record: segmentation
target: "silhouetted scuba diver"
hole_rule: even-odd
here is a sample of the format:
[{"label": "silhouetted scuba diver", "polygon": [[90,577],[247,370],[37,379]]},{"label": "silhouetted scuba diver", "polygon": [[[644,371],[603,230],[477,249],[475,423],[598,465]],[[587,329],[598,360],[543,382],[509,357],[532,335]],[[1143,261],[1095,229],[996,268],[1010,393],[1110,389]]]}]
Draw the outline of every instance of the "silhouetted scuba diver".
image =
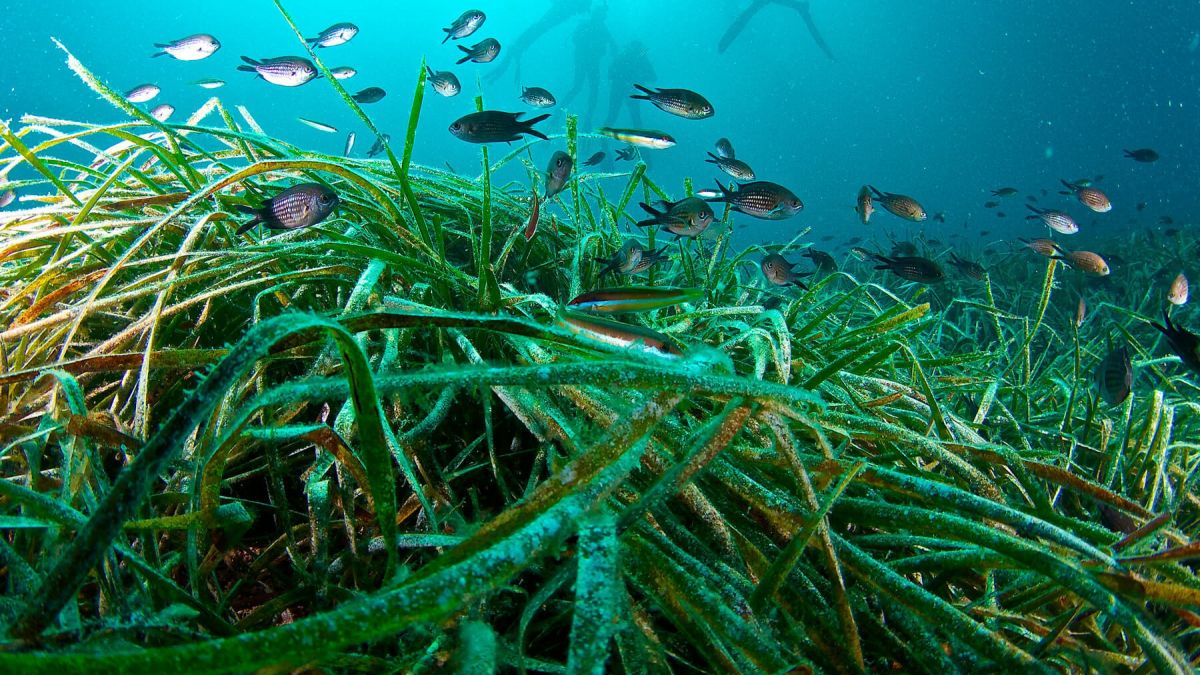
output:
[{"label": "silhouetted scuba diver", "polygon": [[505,56],[502,56],[497,65],[486,77],[487,82],[497,82],[510,65],[515,64],[514,80],[520,82],[521,60],[526,50],[547,33],[562,24],[571,17],[589,10],[592,4],[590,0],[551,0],[550,6],[540,18],[528,27],[509,44],[504,45]]},{"label": "silhouetted scuba diver", "polygon": [[580,23],[572,39],[575,52],[575,66],[572,88],[560,99],[564,105],[570,102],[582,91],[586,89],[587,97],[586,107],[580,111],[587,114],[581,116],[585,124],[594,124],[594,113],[598,101],[601,70],[601,62],[606,54],[616,51],[617,45],[606,24],[607,5],[604,1],[593,6],[588,18]]},{"label": "silhouetted scuba diver", "polygon": [[617,119],[624,104],[630,115],[632,128],[642,127],[641,112],[644,106],[630,97],[630,89],[633,83],[653,82],[657,80],[657,75],[650,60],[647,56],[647,46],[640,41],[634,40],[621,49],[614,59],[609,69],[610,91],[610,99],[608,111],[604,119],[605,124],[609,126],[621,126]]},{"label": "silhouetted scuba diver", "polygon": [[773,4],[788,7],[799,13],[815,43],[827,56],[831,61],[835,58],[831,49],[820,33],[809,11],[809,2],[794,0],[754,0],[734,21],[727,30],[718,43],[718,52],[723,53],[736,39],[756,14],[767,6]]}]

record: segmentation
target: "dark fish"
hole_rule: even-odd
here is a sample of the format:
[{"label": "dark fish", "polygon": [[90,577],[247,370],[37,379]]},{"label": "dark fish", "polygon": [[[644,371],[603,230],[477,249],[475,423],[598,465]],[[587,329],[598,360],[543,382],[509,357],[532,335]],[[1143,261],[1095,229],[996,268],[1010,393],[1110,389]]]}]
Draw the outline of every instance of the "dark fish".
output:
[{"label": "dark fish", "polygon": [[998,211],[997,210],[996,215],[998,218],[1002,218],[1006,217],[1006,213]]},{"label": "dark fish", "polygon": [[595,153],[588,158],[583,164],[585,166],[596,166],[605,159],[606,153],[602,151]]},{"label": "dark fish", "polygon": [[1126,346],[1122,346],[1109,353],[1098,365],[1095,375],[1098,388],[1102,398],[1110,406],[1118,405],[1126,400],[1131,393],[1133,376],[1131,360]]},{"label": "dark fish", "polygon": [[1149,205],[1145,202],[1140,202],[1136,204],[1136,211],[1141,212],[1145,210],[1145,208]]},{"label": "dark fish", "polygon": [[627,274],[635,274],[640,273],[661,262],[670,261],[670,256],[665,253],[668,247],[664,246],[656,250],[643,251],[640,259],[630,270]]},{"label": "dark fish", "polygon": [[1164,215],[1158,219],[1159,224],[1168,225],[1174,224],[1173,217]]},{"label": "dark fish", "polygon": [[162,50],[151,55],[153,57],[168,55],[180,61],[193,61],[205,59],[220,49],[221,43],[213,36],[209,34],[196,34],[166,43],[155,43],[154,46]]},{"label": "dark fish", "polygon": [[271,229],[298,229],[312,226],[323,221],[335,210],[339,202],[337,194],[327,187],[317,183],[302,183],[286,189],[280,192],[257,209],[243,205],[237,207],[241,212],[255,216],[236,232],[242,234],[260,223]]},{"label": "dark fish", "polygon": [[903,279],[916,282],[927,283],[934,283],[942,281],[945,275],[940,266],[935,262],[927,258],[916,256],[888,257],[876,254],[873,257],[882,264],[875,266],[876,270],[889,270]]},{"label": "dark fish", "polygon": [[1064,251],[1059,247],[1060,254],[1051,256],[1051,258],[1063,261],[1074,268],[1094,276],[1108,276],[1111,271],[1107,262],[1098,254],[1087,251]]},{"label": "dark fish", "polygon": [[773,182],[761,181],[731,185],[728,188],[717,181],[718,188],[721,192],[720,196],[710,198],[706,201],[728,203],[736,211],[755,217],[768,220],[780,220],[788,218],[800,212],[804,205],[796,195],[786,188]]},{"label": "dark fish", "polygon": [[796,285],[808,291],[807,286],[802,283],[800,279],[810,274],[797,274],[793,269],[795,263],[790,263],[781,255],[777,253],[771,253],[764,257],[760,264],[763,273],[770,283],[777,286]]},{"label": "dark fish", "polygon": [[980,230],[978,234],[979,237],[985,237],[989,235],[991,233],[987,230]]},{"label": "dark fish", "polygon": [[710,158],[705,162],[714,164],[727,174],[739,180],[754,180],[756,177],[752,168],[746,163],[736,159],[722,157],[712,153],[708,153]]},{"label": "dark fish", "polygon": [[892,193],[884,193],[872,186],[867,186],[874,194],[876,200],[889,212],[904,219],[916,222],[924,221],[927,217],[925,209],[913,198],[903,195]]},{"label": "dark fish", "polygon": [[371,147],[367,152],[367,157],[372,158],[384,152],[385,150],[385,143],[390,142],[391,136],[385,133],[378,137],[376,139]]},{"label": "dark fish", "polygon": [[472,9],[464,12],[456,19],[452,23],[449,27],[441,29],[447,34],[443,41],[443,44],[451,39],[459,39],[470,36],[480,28],[486,20],[486,14],[479,10]]},{"label": "dark fish", "polygon": [[999,203],[995,201],[986,201],[983,206],[990,209],[995,208],[999,206]]},{"label": "dark fish", "polygon": [[523,87],[520,100],[529,105],[539,108],[546,108],[555,106],[557,102],[556,98],[546,89],[539,87]]},{"label": "dark fish", "polygon": [[501,48],[500,43],[493,38],[487,38],[469,48],[458,44],[458,48],[466,54],[460,59],[456,63],[460,65],[469,61],[477,63],[487,63],[492,61],[499,55]]},{"label": "dark fish", "polygon": [[664,202],[661,211],[645,203],[639,204],[652,218],[635,223],[640,227],[661,225],[669,232],[679,237],[693,238],[699,235],[711,225],[714,219],[714,213],[711,207],[703,200],[697,197],[690,197],[674,202]]},{"label": "dark fish", "polygon": [[1100,213],[1108,212],[1112,209],[1112,205],[1108,197],[1098,189],[1078,183],[1070,183],[1060,179],[1060,182],[1070,190],[1070,193],[1062,193],[1066,194],[1074,193],[1079,202],[1083,204],[1093,211]]},{"label": "dark fish", "polygon": [[1018,193],[1018,189],[1011,187],[1002,187],[991,192],[992,195],[998,197],[1003,198],[1008,197],[1014,195]]},{"label": "dark fish", "polygon": [[1200,337],[1173,323],[1165,309],[1163,314],[1164,324],[1151,322],[1151,325],[1164,334],[1170,347],[1181,360],[1183,364],[1194,372],[1200,373]]},{"label": "dark fish", "polygon": [[246,65],[237,66],[239,71],[256,73],[260,77],[269,83],[281,86],[292,87],[304,85],[319,76],[317,69],[309,60],[299,57],[286,56],[257,60],[241,56]]},{"label": "dark fish", "polygon": [[355,101],[362,104],[366,104],[375,103],[383,99],[386,95],[386,91],[378,87],[368,87],[351,96]]},{"label": "dark fish", "polygon": [[1155,150],[1148,148],[1142,148],[1135,150],[1124,150],[1124,157],[1132,159],[1138,162],[1147,163],[1155,162],[1159,159],[1159,155]]},{"label": "dark fish", "polygon": [[1033,195],[1028,195],[1026,198],[1028,202],[1037,203],[1038,201],[1037,197]]},{"label": "dark fish", "polygon": [[1034,219],[1040,219],[1046,226],[1055,231],[1064,234],[1074,234],[1078,232],[1079,228],[1076,222],[1067,214],[1063,212],[1054,210],[1041,209],[1030,204],[1026,204],[1027,208],[1034,214],[1026,217],[1027,220]]},{"label": "dark fish", "polygon": [[324,30],[315,38],[307,38],[307,42],[317,48],[333,47],[345,44],[355,37],[359,33],[359,28],[353,23],[343,22],[345,23],[337,23]]},{"label": "dark fish", "polygon": [[517,120],[523,113],[511,113],[499,111],[483,111],[466,115],[450,125],[449,130],[456,137],[467,142],[476,143],[508,142],[520,140],[522,134],[528,134],[543,140],[549,140],[547,136],[531,126],[548,118],[550,114],[545,114],[526,120]]},{"label": "dark fish", "polygon": [[713,106],[701,95],[693,91],[685,89],[663,89],[653,90],[635,83],[634,87],[643,93],[631,95],[630,98],[649,101],[663,111],[688,119],[702,119],[710,117],[714,114]]},{"label": "dark fish", "polygon": [[626,146],[628,147],[621,148],[616,151],[616,161],[633,161],[637,159],[638,155],[638,149],[634,146]]},{"label": "dark fish", "polygon": [[862,224],[868,224],[870,218],[874,211],[872,194],[868,186],[863,186],[859,191],[856,202],[855,210],[859,215]]},{"label": "dark fish", "polygon": [[572,173],[572,162],[570,157],[566,152],[557,151],[552,155],[547,168],[546,199],[552,198],[563,190]]},{"label": "dark fish", "polygon": [[1180,233],[1177,228],[1169,228],[1164,231],[1164,235],[1169,237],[1173,237]]},{"label": "dark fish", "polygon": [[726,159],[736,159],[736,154],[735,150],[729,139],[722,137],[715,144],[717,156]]},{"label": "dark fish", "polygon": [[946,223],[946,218],[944,212],[939,212],[934,215],[933,219],[935,222]]},{"label": "dark fish", "polygon": [[801,255],[810,259],[814,264],[817,270],[827,272],[836,272],[838,268],[836,261],[831,254],[810,247]]},{"label": "dark fish", "polygon": [[453,97],[459,94],[461,90],[461,86],[460,82],[454,73],[450,71],[435,71],[427,66],[428,80],[435,91],[439,94],[445,97]]},{"label": "dark fish", "polygon": [[906,256],[915,256],[918,252],[918,248],[914,243],[907,241],[902,241],[898,242],[894,242],[890,255],[899,257]]},{"label": "dark fish", "polygon": [[983,280],[987,272],[983,266],[976,262],[963,259],[958,257],[956,253],[950,252],[950,262],[961,274],[977,281]]}]

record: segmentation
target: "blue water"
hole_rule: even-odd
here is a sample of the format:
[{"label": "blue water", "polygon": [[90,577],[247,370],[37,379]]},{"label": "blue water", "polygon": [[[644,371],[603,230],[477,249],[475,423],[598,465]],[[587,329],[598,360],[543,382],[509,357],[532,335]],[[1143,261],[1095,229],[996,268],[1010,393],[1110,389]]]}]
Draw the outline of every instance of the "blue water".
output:
[{"label": "blue water", "polygon": [[[576,81],[576,45],[585,37],[606,48],[585,46],[584,68],[600,72],[597,103],[589,107],[586,90],[557,109],[541,130],[561,133],[566,111],[581,115],[580,130],[633,122],[627,106],[609,120],[610,92],[632,93],[632,81],[608,81],[614,52],[641,40],[657,78],[643,85],[695,88],[715,104],[716,116],[699,122],[676,118],[643,103],[639,114],[646,127],[667,130],[680,141],[674,149],[649,152],[653,180],[678,195],[687,176],[703,187],[721,174],[702,161],[718,137],[727,135],[760,176],[792,188],[807,204],[803,214],[779,224],[737,217],[741,242],[787,239],[800,228],[813,227],[812,238],[919,229],[882,213],[864,229],[851,209],[856,191],[864,182],[919,198],[931,213],[946,212],[947,225],[925,224],[932,237],[941,228],[956,232],[988,229],[994,238],[1041,233],[1023,218],[1021,196],[1003,203],[1004,219],[982,206],[994,188],[1009,184],[1037,197],[1042,206],[1067,206],[1081,221],[1080,239],[1132,227],[1152,227],[1163,214],[1182,224],[1196,222],[1200,176],[1200,2],[1102,2],[813,0],[811,14],[836,57],[831,61],[815,45],[796,12],[778,5],[764,9],[723,55],[715,45],[746,1],[611,0],[600,30],[578,30],[586,10],[543,34],[519,56],[511,47],[519,34],[551,7],[551,2],[325,2],[292,0],[285,4],[303,30],[314,34],[335,21],[353,21],[363,30],[350,44],[320,51],[328,66],[353,65],[360,74],[344,83],[350,91],[381,85],[390,95],[367,109],[383,130],[402,138],[421,57],[438,69],[453,68],[463,82],[463,94],[448,100],[427,90],[414,161],[477,174],[480,148],[460,142],[446,131],[453,119],[473,110],[473,96],[482,92],[489,108],[537,113],[517,100],[521,84],[546,87],[562,100]],[[235,69],[241,54],[259,57],[304,53],[270,1],[55,3],[8,1],[0,18],[5,50],[0,116],[11,120],[28,113],[93,122],[117,122],[122,114],[94,96],[68,71],[50,36],[60,38],[86,65],[121,91],[143,82],[157,83],[164,91],[150,106],[167,101],[177,107],[176,123],[214,94],[249,109],[269,133],[323,152],[340,153],[348,130],[358,133],[358,154],[370,146],[369,134],[322,80],[294,89],[279,88]],[[493,64],[452,65],[459,54],[454,42],[443,45],[441,28],[468,6],[488,12],[486,25],[462,44],[493,36],[508,47]],[[197,63],[150,57],[154,42],[210,31],[224,43],[217,55]],[[1098,176],[1115,205],[1112,212],[1095,216],[1057,193],[1059,180]],[[1151,146],[1163,156],[1156,164],[1139,164],[1122,157],[1121,149]],[[323,135],[296,122],[297,115],[334,124],[342,132]],[[515,82],[513,63],[497,82],[480,82],[505,61],[519,59],[522,78]],[[612,157],[618,143],[587,140],[580,149],[581,159],[602,148]],[[542,143],[532,150],[539,168],[561,144]],[[211,92],[190,84],[206,77],[223,78],[229,85]],[[525,179],[515,168],[500,181]],[[628,170],[629,164],[605,164],[603,170]]]}]

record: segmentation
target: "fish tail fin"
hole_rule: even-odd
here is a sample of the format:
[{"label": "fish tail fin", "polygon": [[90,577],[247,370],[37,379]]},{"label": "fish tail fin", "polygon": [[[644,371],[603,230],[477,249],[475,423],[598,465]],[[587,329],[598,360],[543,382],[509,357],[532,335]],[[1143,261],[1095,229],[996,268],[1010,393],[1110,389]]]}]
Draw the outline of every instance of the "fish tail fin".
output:
[{"label": "fish tail fin", "polygon": [[456,65],[460,65],[465,63],[470,60],[471,57],[468,55],[456,61]]},{"label": "fish tail fin", "polygon": [[446,34],[441,44],[445,44],[451,37],[452,29],[448,27],[442,29]]},{"label": "fish tail fin", "polygon": [[1062,183],[1069,191],[1073,192],[1077,189],[1076,185],[1067,181],[1063,179],[1060,179],[1060,183]]},{"label": "fish tail fin", "polygon": [[551,114],[544,114],[519,123],[522,125],[524,132],[543,140],[550,140],[547,136],[541,132],[533,128],[533,125],[549,118]]},{"label": "fish tail fin", "polygon": [[631,99],[644,100],[650,100],[650,96],[655,92],[639,84],[634,84],[633,87],[643,94],[635,94],[630,96]]},{"label": "fish tail fin", "polygon": [[[151,53],[151,58],[155,58],[167,55],[167,51],[159,51],[152,54]],[[154,46],[162,48],[161,47],[163,46],[155,44],[157,45]]]},{"label": "fish tail fin", "polygon": [[238,71],[254,73],[257,73],[257,69],[255,67],[247,65],[239,65],[237,68]]},{"label": "fish tail fin", "polygon": [[1124,157],[1128,158],[1132,158],[1134,156],[1132,151],[1125,149],[1121,151],[1124,153]]},{"label": "fish tail fin", "polygon": [[257,209],[246,205],[236,205],[235,207],[238,212],[247,215],[251,215],[254,217],[241,226],[236,232],[238,236],[252,229],[263,221],[263,213],[261,209]]},{"label": "fish tail fin", "polygon": [[316,37],[314,38],[304,38],[304,40],[307,44],[311,45],[316,43],[320,41],[320,37]]},{"label": "fish tail fin", "polygon": [[164,49],[172,45],[169,44],[171,43],[153,43],[153,46],[160,49]]},{"label": "fish tail fin", "polygon": [[718,164],[720,159],[716,154],[711,152],[706,153],[711,158],[704,161],[707,163]]},{"label": "fish tail fin", "polygon": [[652,216],[652,218],[636,222],[637,227],[647,227],[659,224],[661,223],[664,212],[658,210],[646,202],[640,202],[639,205],[645,211]]},{"label": "fish tail fin", "polygon": [[727,202],[730,192],[728,188],[723,184],[721,183],[720,179],[715,179],[715,182],[721,195],[717,197],[706,198],[705,201],[710,202]]},{"label": "fish tail fin", "polygon": [[876,198],[882,199],[885,195],[880,191],[872,185],[867,185],[868,189],[873,193]]},{"label": "fish tail fin", "polygon": [[430,66],[426,65],[426,68],[428,75],[432,77],[435,74],[433,70]]},{"label": "fish tail fin", "polygon": [[455,46],[463,52],[469,54],[471,50],[470,48],[460,44]]},{"label": "fish tail fin", "polygon": [[1036,215],[1032,216],[1028,216],[1027,218],[1034,218],[1041,214],[1045,211],[1031,204],[1026,203],[1026,207]]},{"label": "fish tail fin", "polygon": [[260,65],[262,63],[259,61],[251,58],[244,55],[241,55],[241,60],[247,64],[254,66]]}]

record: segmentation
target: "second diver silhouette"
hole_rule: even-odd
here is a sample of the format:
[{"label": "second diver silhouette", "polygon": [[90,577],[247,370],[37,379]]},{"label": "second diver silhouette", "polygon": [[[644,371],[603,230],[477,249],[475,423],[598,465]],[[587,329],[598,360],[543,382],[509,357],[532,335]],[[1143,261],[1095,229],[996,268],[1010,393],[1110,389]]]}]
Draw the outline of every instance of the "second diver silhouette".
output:
[{"label": "second diver silhouette", "polygon": [[810,3],[806,1],[792,0],[752,0],[751,4],[739,15],[729,27],[718,43],[718,52],[723,54],[737,38],[757,13],[769,5],[780,5],[793,9],[800,15],[816,45],[823,51],[830,60],[835,60],[833,52],[819,31],[811,15],[809,8]]}]

